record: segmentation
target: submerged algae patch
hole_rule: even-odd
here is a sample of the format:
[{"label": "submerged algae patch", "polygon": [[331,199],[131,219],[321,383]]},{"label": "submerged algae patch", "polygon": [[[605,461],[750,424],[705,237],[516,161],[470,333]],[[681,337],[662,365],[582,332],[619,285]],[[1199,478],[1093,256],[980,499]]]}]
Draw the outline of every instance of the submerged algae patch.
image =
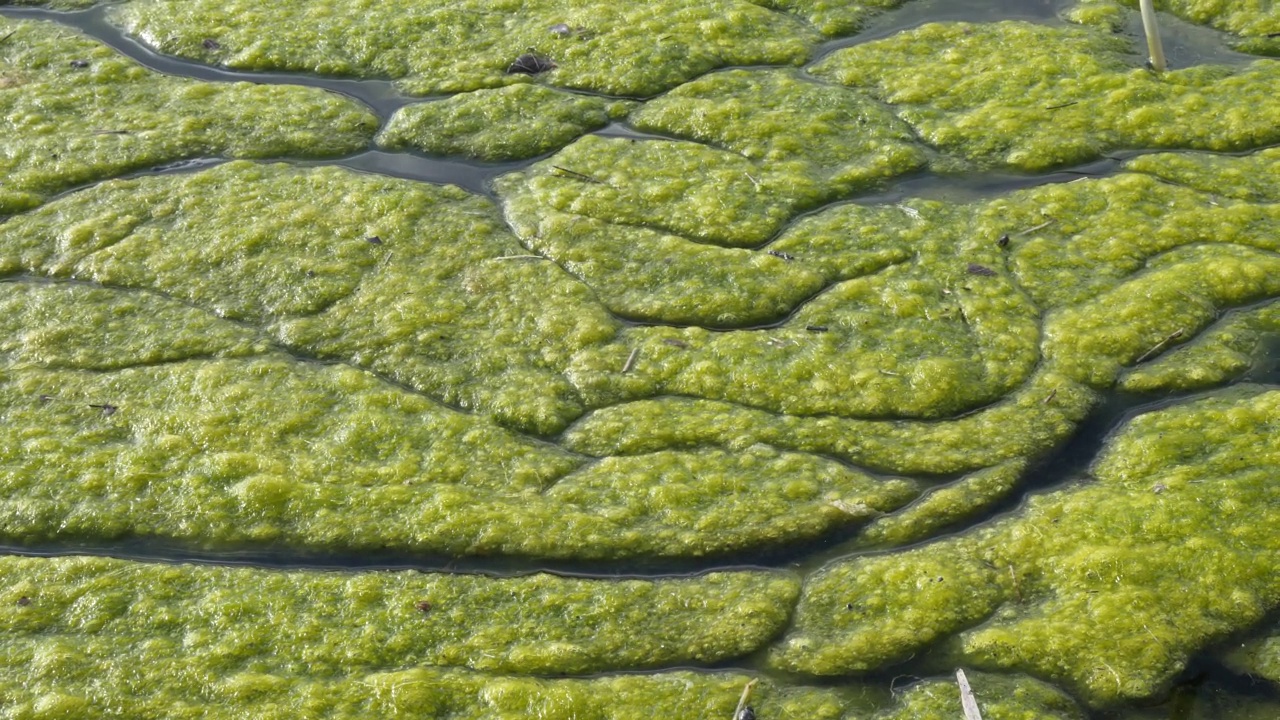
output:
[{"label": "submerged algae patch", "polygon": [[[837,561],[807,581],[795,629],[771,656],[782,667],[826,674],[873,667],[937,642],[958,661],[993,669],[1017,669],[1066,683],[1094,706],[1161,693],[1194,652],[1257,621],[1280,601],[1273,533],[1278,505],[1272,477],[1280,455],[1275,428],[1280,422],[1280,392],[1244,387],[1137,417],[1111,439],[1093,468],[1094,482],[1037,496],[1020,513],[968,534],[903,552]],[[906,616],[921,618],[913,634],[894,631]]]},{"label": "submerged algae patch", "polygon": [[[214,701],[228,714],[303,708],[326,715],[362,717],[394,710],[443,717],[478,717],[515,703],[538,702],[600,712],[599,693],[629,695],[647,707],[732,707],[746,678],[721,675],[663,674],[567,681],[523,679],[491,673],[576,674],[728,659],[756,649],[782,628],[797,591],[797,580],[784,573],[762,571],[715,573],[689,578],[657,580],[585,580],[539,574],[515,578],[400,572],[271,571],[236,567],[148,564],[104,558],[19,558],[1,558],[0,682],[9,708],[55,703],[89,716],[109,708],[127,708],[126,714],[196,715]],[[765,707],[836,718],[844,705],[833,692],[765,687],[757,691]],[[450,667],[483,670],[477,673],[445,669]]]},{"label": "submerged algae patch", "polygon": [[[1140,68],[1128,42],[1093,29],[1044,27],[1022,22],[1007,21],[988,24],[931,24],[887,38],[835,52],[811,69],[815,74],[854,88],[864,88],[897,107],[898,115],[912,125],[929,145],[981,167],[1002,165],[1033,172],[1094,159],[1113,148],[1130,147],[1236,150],[1260,147],[1280,141],[1280,128],[1270,119],[1280,113],[1280,102],[1270,90],[1280,79],[1280,64],[1262,59],[1242,68],[1200,66],[1156,75]],[[1011,53],[1017,53],[1018,63],[1005,61]]]},{"label": "submerged algae patch", "polygon": [[1224,652],[1221,657],[1228,666],[1240,673],[1263,678],[1280,687],[1280,634],[1273,625],[1264,631],[1263,635],[1246,641]]},{"label": "submerged algae patch", "polygon": [[529,158],[561,148],[585,133],[605,126],[613,119],[627,113],[627,104],[589,96],[578,96],[532,84],[520,84],[493,90],[480,90],[439,101],[411,105],[397,110],[377,139],[378,145],[391,149],[411,148],[431,153],[462,156],[491,162]]},{"label": "submerged algae patch", "polygon": [[330,92],[295,86],[208,83],[168,77],[147,70],[104,45],[53,23],[0,19],[0,37],[9,36],[0,47],[0,115],[7,129],[0,143],[0,214],[26,209],[69,187],[179,160],[215,156],[251,157],[340,155],[365,147],[374,132],[377,119],[356,103]]},{"label": "submerged algae patch", "polygon": [[[545,75],[546,81],[559,86],[627,96],[653,95],[716,68],[735,65],[800,64],[820,36],[800,21],[741,0],[668,0],[638,4],[573,0],[538,0],[534,2],[445,1],[368,3],[357,0],[328,0],[299,3],[277,3],[267,8],[255,3],[214,0],[140,0],[122,5],[112,16],[126,30],[161,52],[245,70],[292,70],[334,75],[392,78],[411,94],[467,91],[510,84],[509,65],[532,46],[557,66]],[[559,24],[575,30],[563,34],[552,32]]]}]

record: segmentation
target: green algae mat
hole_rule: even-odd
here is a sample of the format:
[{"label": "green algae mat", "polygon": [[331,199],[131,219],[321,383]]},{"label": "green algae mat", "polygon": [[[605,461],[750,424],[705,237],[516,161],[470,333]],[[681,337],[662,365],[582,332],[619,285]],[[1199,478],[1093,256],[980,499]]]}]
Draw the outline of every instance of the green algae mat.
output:
[{"label": "green algae mat", "polygon": [[964,717],[970,699],[985,718],[1273,718],[1280,715],[1280,67],[1280,8],[1249,0],[1161,3],[1174,69],[1147,70],[1133,3],[1065,0],[1009,18],[1004,4],[818,0],[438,2],[20,1],[0,10],[0,718],[654,718],[875,720]]}]

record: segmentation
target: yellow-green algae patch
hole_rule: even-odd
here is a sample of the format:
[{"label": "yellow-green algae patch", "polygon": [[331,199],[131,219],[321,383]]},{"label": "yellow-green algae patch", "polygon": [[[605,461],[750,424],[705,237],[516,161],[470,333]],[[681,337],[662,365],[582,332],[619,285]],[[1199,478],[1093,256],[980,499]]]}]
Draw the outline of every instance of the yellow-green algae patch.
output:
[{"label": "yellow-green algae patch", "polygon": [[[28,558],[0,558],[0,677],[8,717],[48,716],[55,707],[58,717],[144,716],[187,717],[207,711],[228,717],[280,717],[287,711],[346,717],[385,717],[383,711],[434,717],[485,717],[533,704],[585,717],[612,717],[606,709],[627,697],[644,708],[732,708],[746,678],[730,675],[658,674],[571,681],[519,679],[520,674],[573,674],[726,660],[759,648],[783,628],[798,590],[798,580],[786,573],[759,571],[727,572],[664,580],[574,579],[543,574],[506,578],[402,571],[338,572],[156,564],[88,557]],[[837,718],[845,706],[835,692],[765,686],[757,688],[757,708]]]},{"label": "yellow-green algae patch", "polygon": [[[1025,676],[1015,675],[1008,676],[970,671],[966,675],[983,720],[1083,720],[1085,716],[1080,707],[1066,694],[1050,685]],[[895,706],[874,716],[874,720],[911,720],[953,718],[965,717],[959,689],[954,678],[927,680],[914,684],[903,693]]]},{"label": "yellow-green algae patch", "polygon": [[830,461],[765,449],[734,455],[718,452],[669,453],[608,461],[571,473],[582,461],[559,450],[518,438],[482,419],[452,412],[352,368],[311,366],[268,355],[258,359],[185,362],[107,372],[11,370],[0,387],[7,438],[0,457],[3,516],[0,533],[11,542],[158,537],[213,548],[265,542],[327,550],[386,549],[471,554],[498,553],[570,558],[683,557],[722,553],[811,538],[894,508],[914,497],[915,485],[899,480],[877,480]]},{"label": "yellow-green algae patch", "polygon": [[1243,386],[1135,418],[1109,441],[1091,471],[1092,481],[1034,497],[1019,513],[964,535],[906,551],[838,560],[807,580],[794,629],[770,656],[777,666],[821,674],[838,674],[881,666],[940,642],[946,656],[981,668],[1024,671],[1065,684],[1094,706],[1159,695],[1199,649],[1254,624],[1280,603],[1274,532],[1279,504],[1273,478],[1280,460],[1280,392]]},{"label": "yellow-green algae patch", "polygon": [[926,159],[910,128],[888,109],[862,93],[837,86],[811,82],[795,71],[729,70],[696,79],[642,105],[629,119],[637,129],[693,140],[736,153],[760,165],[756,174],[761,183],[776,171],[797,171],[821,178],[834,194],[842,194],[923,166]]},{"label": "yellow-green algae patch", "polygon": [[[846,417],[943,417],[997,400],[1028,379],[1038,359],[1039,321],[1036,308],[1000,268],[1004,260],[995,244],[967,232],[965,215],[940,203],[919,203],[909,211],[846,205],[815,215],[793,226],[770,248],[787,256],[767,255],[787,268],[803,269],[822,278],[828,287],[776,327],[724,332],[643,327],[626,331],[615,344],[582,352],[573,364],[573,378],[590,405],[596,406],[665,393],[729,401],[791,415],[829,414]],[[639,350],[630,373],[617,372],[629,347]],[[883,222],[877,233],[862,231]]]},{"label": "yellow-green algae patch", "polygon": [[690,141],[583,138],[526,171],[502,177],[497,184],[510,223],[526,245],[548,255],[595,288],[602,301],[616,313],[639,320],[721,327],[775,322],[837,277],[831,270],[798,261],[788,249],[758,249],[799,212],[922,166],[926,160],[907,127],[881,106],[854,92],[806,81],[787,71],[728,71],[697,80],[643,106],[631,119],[639,129],[685,138]]},{"label": "yellow-green algae patch", "polygon": [[[790,323],[776,328],[715,334],[696,329],[632,328],[620,335],[628,341],[581,353],[573,377],[585,395],[620,403],[591,411],[562,437],[566,447],[594,456],[643,454],[676,448],[717,447],[739,450],[761,442],[786,451],[817,453],[890,473],[977,473],[967,481],[920,499],[920,507],[942,510],[939,515],[910,508],[872,523],[862,542],[873,544],[904,542],[977,511],[1016,487],[1021,463],[1042,456],[1069,437],[1096,402],[1097,394],[1186,342],[1231,308],[1279,296],[1275,205],[1231,199],[1169,184],[1143,174],[1123,174],[1112,178],[1041,187],[970,205],[907,201],[896,207],[839,206],[807,218],[772,245],[831,275],[878,267],[912,254],[881,272],[844,283],[805,305]],[[855,412],[909,413],[920,407],[949,407],[948,402],[980,402],[984,392],[999,400],[963,416],[938,421],[870,420]],[[824,302],[853,283],[885,290],[859,314]],[[1147,390],[1188,390],[1213,380],[1209,371],[1164,372]],[[970,332],[990,358],[984,370],[963,334],[938,332],[948,326]],[[955,352],[954,362],[929,361],[928,352]],[[742,370],[722,358],[757,357]],[[873,347],[887,338],[902,344],[896,352]]]},{"label": "yellow-green algae patch", "polygon": [[84,636],[125,651],[147,642],[183,644],[194,674],[219,674],[246,670],[294,675],[339,676],[348,671],[424,666],[454,666],[501,673],[574,674],[695,662],[712,663],[754,651],[782,629],[798,591],[798,581],[786,573],[762,571],[722,572],[687,578],[654,580],[578,579],[542,574],[508,578],[406,571],[341,572],[156,564],[90,557],[28,558],[10,556],[2,559],[4,630],[10,653],[21,646],[38,657],[47,638]]},{"label": "yellow-green algae patch", "polygon": [[225,317],[258,325],[300,352],[355,362],[451,404],[484,411],[512,426],[541,433],[553,432],[582,411],[575,391],[562,375],[574,350],[612,338],[616,325],[588,290],[553,264],[519,257],[528,253],[506,230],[491,203],[458,189],[360,174],[338,168],[303,169],[239,162],[196,173],[108,182],[66,197],[0,226],[0,268],[7,272],[31,272],[162,292]]},{"label": "yellow-green algae patch", "polygon": [[557,66],[545,74],[546,81],[559,86],[627,96],[650,96],[717,68],[737,65],[800,64],[821,36],[798,19],[740,0],[663,0],[638,4],[579,0],[489,1],[403,0],[373,3],[358,0],[322,0],[303,3],[278,3],[265,7],[251,2],[214,0],[140,0],[121,5],[111,16],[124,29],[160,52],[244,70],[293,70],[332,75],[391,78],[413,94],[469,91],[512,83],[508,67],[531,47]]},{"label": "yellow-green algae patch", "polygon": [[860,546],[880,547],[902,545],[922,540],[934,535],[940,530],[972,518],[1012,494],[1022,480],[1027,465],[1026,461],[1013,460],[976,471],[954,482],[931,489],[914,502],[900,511],[877,519],[864,529],[857,540]]},{"label": "yellow-green algae patch", "polygon": [[1132,368],[1122,376],[1118,386],[1129,392],[1157,392],[1171,388],[1194,389],[1218,386],[1238,378],[1259,364],[1259,355],[1265,350],[1264,337],[1280,334],[1280,305],[1273,303],[1234,312],[1202,333],[1195,341],[1161,357],[1155,361]]},{"label": "yellow-green algae patch", "polygon": [[1267,148],[1247,156],[1222,156],[1198,153],[1161,153],[1138,156],[1127,161],[1124,165],[1125,169],[1132,172],[1148,173],[1165,181],[1221,196],[1258,202],[1280,202],[1280,186],[1275,182],[1273,174],[1280,165],[1280,148]]},{"label": "yellow-green algae patch", "polygon": [[[204,311],[149,292],[108,289],[89,285],[23,281],[0,282],[0,357],[7,369],[35,367],[107,370],[203,357],[236,357],[263,353],[269,346],[255,331],[220,320]],[[174,328],[184,328],[182,333],[170,332]]]},{"label": "yellow-green algae patch", "polygon": [[377,139],[378,145],[390,149],[411,148],[430,153],[462,156],[491,162],[529,158],[559,149],[585,133],[601,128],[627,112],[627,104],[597,97],[576,95],[532,84],[524,83],[491,90],[480,90],[439,101],[409,105],[396,111]]},{"label": "yellow-green algae patch", "polygon": [[[131,536],[158,536],[206,546],[271,541],[320,548],[416,548],[458,552],[483,548],[498,539],[517,547],[526,532],[517,521],[485,528],[486,508],[533,496],[580,463],[563,452],[519,438],[485,420],[452,411],[348,367],[306,365],[277,355],[251,359],[197,360],[123,369],[114,372],[34,369],[6,371],[1,389],[6,427],[1,478],[4,494],[0,534],[18,543],[66,537],[109,539]],[[444,496],[466,498],[441,507]],[[543,544],[551,537],[530,538]]]},{"label": "yellow-green algae patch", "polygon": [[877,13],[892,9],[902,4],[905,0],[865,0],[860,2],[852,0],[750,0],[764,7],[793,14],[805,20],[826,36],[835,36],[852,34],[862,27],[865,21]]},{"label": "yellow-green algae patch", "polygon": [[[611,311],[632,319],[723,326],[775,321],[822,287],[822,276],[767,253],[694,242],[670,230],[672,224],[703,227],[699,234],[721,236],[748,227],[759,216],[743,216],[731,221],[737,206],[756,202],[745,194],[718,195],[724,183],[751,186],[749,160],[697,145],[662,141],[638,143],[587,136],[530,170],[527,187],[518,186],[525,174],[506,176],[498,181],[508,220],[527,247],[549,257],[595,290],[597,296]],[[765,208],[780,225],[789,211]],[[717,216],[698,218],[709,207],[718,206]],[[666,168],[660,178],[650,177],[655,168]]]},{"label": "yellow-green algae patch", "polygon": [[792,165],[766,173],[760,164],[740,154],[692,142],[587,136],[526,171],[502,177],[496,185],[518,230],[527,243],[553,231],[552,227],[534,231],[535,222],[547,223],[566,215],[565,223],[580,219],[605,223],[608,233],[615,230],[611,226],[637,226],[673,233],[683,238],[714,246],[746,248],[764,243],[800,209],[816,204],[826,194],[821,181],[806,165]]},{"label": "yellow-green algae patch", "polygon": [[[756,247],[767,241],[797,213],[923,166],[926,158],[907,126],[880,105],[857,92],[807,81],[791,72],[733,70],[698,79],[642,106],[630,119],[637,128],[689,141],[584,138],[525,172],[501,178],[497,185],[514,227],[529,246],[545,245],[556,258],[594,269],[571,251],[587,241],[596,246],[640,247],[682,276],[698,272],[683,265],[742,266],[750,255],[679,250],[679,240],[730,248]],[[713,299],[705,304],[722,308],[740,324],[777,318],[777,303],[768,300],[778,292],[752,289],[745,294],[762,297],[754,314],[734,310],[744,299]],[[625,283],[638,272],[597,270],[592,284]],[[780,287],[798,287],[794,297],[804,297],[804,277],[777,283]],[[638,256],[635,269],[652,281],[672,282],[645,268]],[[623,312],[656,314],[655,309],[629,302]],[[557,245],[562,234],[578,236],[567,249]],[[742,268],[735,273],[754,280],[752,269]],[[708,291],[730,284],[716,282]]]},{"label": "yellow-green algae patch", "polygon": [[1280,101],[1271,90],[1280,80],[1280,63],[1262,59],[1244,67],[1200,66],[1156,74],[1136,66],[1139,60],[1127,41],[1092,28],[1062,28],[1009,21],[985,24],[951,23],[930,24],[883,39],[837,51],[813,67],[812,73],[850,87],[864,89],[892,105],[929,145],[978,166],[1007,166],[1031,172],[1091,160],[1111,149],[1128,147],[1239,150],[1280,142],[1280,128],[1270,119],[1280,113]]},{"label": "yellow-green algae patch", "polygon": [[904,474],[942,474],[972,471],[1014,459],[1037,457],[1067,440],[1097,401],[1098,393],[1062,374],[1046,371],[1038,373],[1022,388],[987,408],[947,421],[864,420],[833,417],[789,416],[729,403],[689,398],[667,397],[636,401],[591,412],[564,434],[564,445],[574,451],[597,456],[654,452],[661,449],[712,446],[740,449],[762,442],[787,450],[828,455],[865,467]]},{"label": "yellow-green algae patch", "polygon": [[103,44],[54,23],[0,18],[0,37],[8,36],[0,48],[0,119],[7,130],[0,139],[0,215],[33,207],[50,195],[73,186],[179,160],[213,156],[256,157],[341,155],[367,146],[378,120],[356,102],[318,89],[293,86],[199,82],[155,74]]},{"label": "yellow-green algae patch", "polygon": [[[484,202],[459,190],[357,176],[337,169],[306,171],[241,163],[191,175],[103,184],[9,221],[0,237],[15,270],[89,276],[116,289],[67,284],[15,293],[8,307],[23,328],[19,338],[76,337],[81,350],[69,360],[16,347],[3,387],[9,432],[9,508],[2,533],[16,540],[153,536],[214,547],[262,541],[335,549],[385,547],[458,553],[502,553],[563,557],[701,556],[811,538],[895,508],[915,497],[914,483],[872,477],[830,460],[760,447],[751,452],[683,451],[609,460],[583,467],[586,459],[513,435],[484,416],[466,415],[353,367],[302,362],[278,352],[248,359],[234,356],[267,350],[263,342],[219,350],[220,336],[254,338],[254,325],[276,326],[286,342],[382,368],[376,350],[414,370],[413,351],[433,360],[431,342],[493,371],[491,395],[528,414],[550,400],[536,383],[567,379],[517,367],[519,346],[541,327],[547,342],[530,349],[536,362],[613,331],[605,316],[594,328],[573,303],[592,309],[582,289],[551,264],[508,255],[518,249]],[[235,221],[236,216],[269,218],[259,227]],[[74,305],[102,299],[100,311]],[[155,296],[154,287],[191,304]],[[513,416],[489,407],[494,417],[509,422]],[[291,317],[327,305],[319,316]],[[368,207],[333,213],[344,204]]]}]

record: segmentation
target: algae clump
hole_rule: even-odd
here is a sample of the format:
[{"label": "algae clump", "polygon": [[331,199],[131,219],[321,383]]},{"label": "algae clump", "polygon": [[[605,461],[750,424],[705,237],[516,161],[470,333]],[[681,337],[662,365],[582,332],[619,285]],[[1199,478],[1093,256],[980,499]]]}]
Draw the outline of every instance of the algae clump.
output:
[{"label": "algae clump", "polygon": [[[577,680],[544,680],[516,677],[520,673],[576,674],[728,659],[756,649],[782,628],[797,590],[797,580],[784,573],[760,571],[719,573],[669,580],[586,580],[540,574],[508,578],[399,571],[339,572],[142,563],[104,557],[1,557],[0,679],[9,712],[60,711],[62,717],[92,717],[107,714],[219,717],[276,717],[287,708],[336,717],[398,716],[479,717],[532,702],[611,718],[600,697],[629,697],[644,707],[699,712],[703,707],[732,708],[744,678],[727,674],[660,673]],[[831,691],[766,686],[758,689],[763,708],[806,716],[839,718],[845,703]]]},{"label": "algae clump", "polygon": [[449,404],[484,411],[515,427],[550,434],[582,412],[575,392],[562,375],[574,350],[612,337],[617,325],[581,285],[551,263],[503,259],[528,253],[503,229],[500,217],[487,201],[458,189],[365,175],[337,168],[302,170],[281,165],[230,163],[204,172],[109,182],[69,196],[0,227],[0,268],[163,292],[226,318],[255,325],[300,353],[357,363]]},{"label": "algae clump", "polygon": [[519,84],[492,90],[479,90],[438,101],[411,105],[396,111],[377,139],[378,145],[390,149],[412,148],[430,153],[461,156],[493,162],[530,158],[558,149],[587,132],[601,128],[627,111],[626,104],[589,96],[578,96],[533,84]]},{"label": "algae clump", "polygon": [[903,552],[838,560],[807,580],[795,628],[770,656],[777,666],[825,675],[875,667],[936,643],[946,656],[983,668],[1020,670],[1066,684],[1094,706],[1157,695],[1184,667],[1191,654],[1257,621],[1280,603],[1274,554],[1266,551],[1277,519],[1273,476],[1280,453],[1274,430],[1280,419],[1280,392],[1245,386],[1135,418],[1110,440],[1091,470],[1094,481],[1033,497],[1020,513],[970,533]]},{"label": "algae clump", "polygon": [[[794,542],[865,521],[916,497],[916,483],[864,474],[830,460],[763,447],[736,454],[714,451],[669,452],[597,463],[503,429],[487,418],[450,409],[392,382],[345,364],[318,364],[290,356],[246,326],[142,289],[96,287],[36,279],[0,285],[8,321],[18,328],[0,350],[7,361],[0,386],[10,442],[0,454],[4,464],[1,534],[18,543],[145,537],[215,549],[263,542],[330,552],[356,549],[578,558],[691,557],[740,551],[784,539]],[[77,339],[75,349],[48,346],[71,336]]]},{"label": "algae clump", "polygon": [[[945,153],[979,167],[1007,166],[1031,172],[1092,160],[1117,147],[1180,148],[1221,151],[1257,148],[1280,141],[1280,130],[1268,119],[1280,112],[1280,102],[1270,90],[1280,78],[1280,64],[1264,59],[1240,68],[1200,66],[1155,75],[1139,68],[1127,42],[1093,29],[1049,27],[1014,21],[982,24],[956,23],[930,24],[883,39],[837,51],[813,66],[811,73],[850,87],[865,89],[896,108],[898,115],[917,130],[925,142]],[[1019,62],[1005,61],[1015,47]]]},{"label": "algae clump", "polygon": [[377,124],[376,118],[360,105],[337,94],[298,86],[199,82],[161,75],[146,69],[103,44],[52,23],[0,18],[0,90],[0,115],[7,129],[0,142],[0,215],[34,207],[52,194],[78,185],[176,161],[214,157],[320,157],[347,154],[367,146]]},{"label": "algae clump", "polygon": [[[458,92],[497,87],[515,82],[508,68],[532,46],[556,65],[543,76],[556,86],[624,96],[651,96],[719,67],[739,65],[800,64],[820,35],[797,19],[739,0],[668,0],[638,4],[574,0],[427,2],[409,1],[369,3],[358,0],[329,0],[271,5],[217,0],[135,0],[117,8],[112,20],[159,52],[244,70],[287,70],[370,78],[391,78],[411,94]],[[563,24],[570,32],[552,31]]]}]

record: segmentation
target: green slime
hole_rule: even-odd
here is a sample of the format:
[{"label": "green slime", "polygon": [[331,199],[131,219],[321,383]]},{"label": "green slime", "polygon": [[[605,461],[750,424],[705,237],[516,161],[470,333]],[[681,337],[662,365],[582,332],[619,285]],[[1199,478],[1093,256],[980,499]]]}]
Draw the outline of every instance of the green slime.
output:
[{"label": "green slime", "polygon": [[376,126],[376,118],[356,103],[324,90],[292,86],[200,82],[160,75],[119,54],[103,44],[53,23],[0,19],[0,93],[0,120],[6,128],[0,143],[0,216],[29,208],[58,192],[125,173],[183,160],[216,157],[322,157],[348,154],[367,146]]}]

